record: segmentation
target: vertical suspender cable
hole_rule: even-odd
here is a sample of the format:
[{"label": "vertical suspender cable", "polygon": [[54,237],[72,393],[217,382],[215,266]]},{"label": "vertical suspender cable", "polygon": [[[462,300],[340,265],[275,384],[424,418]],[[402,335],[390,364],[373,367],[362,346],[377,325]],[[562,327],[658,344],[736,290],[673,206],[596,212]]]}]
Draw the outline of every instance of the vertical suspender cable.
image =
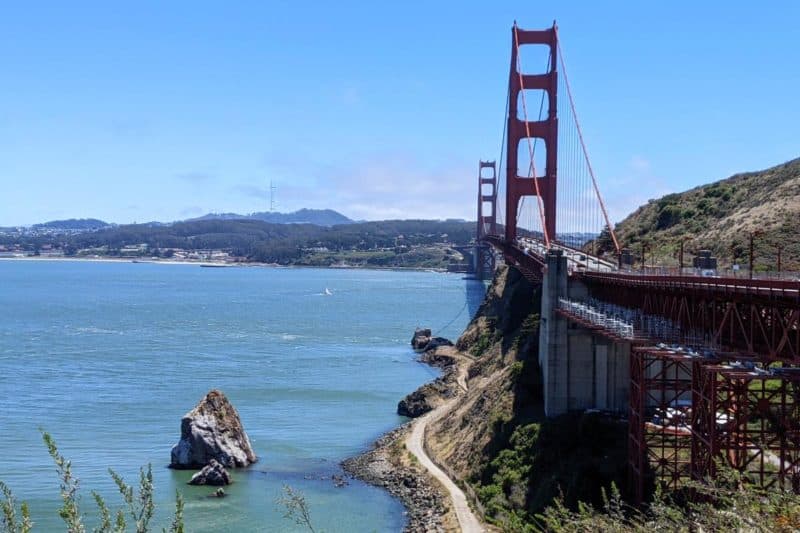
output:
[{"label": "vertical suspender cable", "polygon": [[589,158],[576,112],[567,73],[559,38],[556,35],[558,53],[564,75],[566,89],[581,146],[587,165],[593,186],[599,202],[606,223],[608,227],[617,253],[620,254],[620,247],[613,229],[610,222],[604,203],[601,196]]},{"label": "vertical suspender cable", "polygon": [[[504,157],[505,154],[507,129],[507,119],[509,110],[510,96],[510,88],[509,86],[508,91],[503,123],[503,131],[501,143],[501,148],[499,160],[499,165],[496,172],[501,172],[502,170]],[[495,207],[498,211],[496,215],[496,220],[505,226],[505,211],[500,217],[500,206],[505,203],[497,201],[500,196],[500,187],[505,180],[497,178],[496,181],[496,189]]]}]

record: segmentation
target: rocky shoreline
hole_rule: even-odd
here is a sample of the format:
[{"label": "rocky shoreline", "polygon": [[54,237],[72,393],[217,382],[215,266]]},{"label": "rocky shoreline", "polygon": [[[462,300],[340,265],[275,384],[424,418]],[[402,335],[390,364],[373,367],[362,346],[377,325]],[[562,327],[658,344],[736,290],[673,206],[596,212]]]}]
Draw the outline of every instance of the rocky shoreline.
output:
[{"label": "rocky shoreline", "polygon": [[[369,484],[383,488],[404,505],[408,519],[403,532],[437,532],[452,531],[453,516],[450,510],[449,500],[442,492],[439,486],[417,462],[416,457],[406,450],[404,442],[413,422],[409,422],[385,434],[374,443],[372,449],[360,455],[343,461],[341,465],[348,474]],[[437,346],[421,353],[419,361],[441,369],[443,374],[433,381],[423,385],[400,401],[397,413],[412,417],[421,416],[455,394],[457,385],[456,359]]]},{"label": "rocky shoreline", "polygon": [[384,489],[401,502],[406,510],[407,522],[403,532],[445,532],[444,516],[448,511],[447,500],[422,469],[414,464],[403,444],[404,439],[409,429],[410,423],[406,423],[384,435],[375,442],[372,449],[360,455],[344,461],[341,466],[348,474],[367,483]]}]

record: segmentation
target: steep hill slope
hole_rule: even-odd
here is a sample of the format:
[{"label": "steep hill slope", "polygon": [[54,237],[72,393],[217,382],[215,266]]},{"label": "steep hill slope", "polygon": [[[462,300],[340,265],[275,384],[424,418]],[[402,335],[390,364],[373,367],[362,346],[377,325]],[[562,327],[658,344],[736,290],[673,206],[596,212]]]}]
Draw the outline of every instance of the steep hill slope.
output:
[{"label": "steep hill slope", "polygon": [[778,246],[783,246],[782,257],[783,269],[800,270],[800,169],[800,159],[796,159],[762,171],[743,173],[680,193],[671,194],[643,205],[616,226],[616,231],[621,243],[630,248],[638,259],[643,242],[649,249],[648,256],[656,258],[662,264],[677,264],[679,241],[686,240],[686,262],[690,261],[691,254],[700,249],[711,249],[723,265],[730,265],[734,255],[740,263],[746,263],[749,252],[749,237],[751,232],[764,232],[754,238],[756,270],[775,270]]},{"label": "steep hill slope", "polygon": [[457,478],[465,482],[466,492],[477,496],[485,518],[505,531],[535,531],[536,516],[562,495],[567,506],[576,507],[578,501],[601,502],[601,489],[610,487],[612,481],[624,489],[627,424],[598,414],[571,414],[551,419],[545,418],[543,412],[541,378],[538,362],[538,344],[540,285],[532,285],[514,268],[501,266],[497,271],[483,303],[455,346],[459,351],[474,358],[468,369],[468,391],[457,407],[428,428],[426,443],[430,453]]}]

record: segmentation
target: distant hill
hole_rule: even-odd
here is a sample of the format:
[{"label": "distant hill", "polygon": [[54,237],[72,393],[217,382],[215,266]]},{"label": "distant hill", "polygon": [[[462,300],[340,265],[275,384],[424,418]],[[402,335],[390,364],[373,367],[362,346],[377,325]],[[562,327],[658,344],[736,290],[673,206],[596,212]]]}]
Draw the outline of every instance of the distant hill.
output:
[{"label": "distant hill", "polygon": [[289,213],[269,212],[260,212],[247,215],[242,215],[234,213],[222,213],[220,214],[212,213],[186,221],[211,220],[260,220],[266,222],[277,224],[311,224],[321,226],[332,226],[340,224],[352,224],[354,221],[336,211],[329,209],[301,209],[297,211]]},{"label": "distant hill", "polygon": [[764,232],[754,238],[756,270],[771,270],[775,267],[779,245],[783,247],[782,256],[783,270],[800,270],[800,158],[762,171],[742,173],[680,193],[671,194],[643,205],[617,225],[616,232],[623,246],[629,246],[638,258],[644,242],[662,262],[677,261],[679,242],[686,239],[686,253],[702,249],[711,249],[723,265],[730,265],[734,254],[740,263],[746,264],[749,254],[749,238],[751,232]]},{"label": "distant hill", "polygon": [[13,247],[31,253],[47,245],[69,256],[110,256],[172,257],[178,251],[223,251],[237,260],[311,266],[349,265],[354,266],[445,268],[464,259],[453,247],[468,245],[475,235],[475,222],[427,220],[387,220],[325,226],[310,224],[276,224],[250,218],[229,220],[212,218],[163,225],[143,224],[115,225],[95,231],[63,232],[0,233],[0,245]]},{"label": "distant hill", "polygon": [[111,226],[110,224],[98,219],[88,218],[86,219],[71,219],[51,221],[34,225],[33,228],[40,229],[44,229],[70,231],[91,231],[106,228]]}]

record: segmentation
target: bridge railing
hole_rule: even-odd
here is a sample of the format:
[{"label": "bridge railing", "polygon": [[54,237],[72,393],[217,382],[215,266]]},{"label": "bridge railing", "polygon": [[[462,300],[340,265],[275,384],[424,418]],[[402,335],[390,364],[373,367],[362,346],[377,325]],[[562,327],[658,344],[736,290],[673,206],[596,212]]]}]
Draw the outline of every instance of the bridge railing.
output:
[{"label": "bridge railing", "polygon": [[628,272],[621,273],[617,272],[612,273],[592,272],[587,271],[580,274],[587,279],[607,284],[623,284],[629,286],[656,287],[666,289],[709,291],[723,293],[765,296],[796,299],[800,303],[800,282],[794,281],[767,279],[753,279],[737,277],[712,277],[677,275],[670,275]]},{"label": "bridge railing", "polygon": [[692,267],[664,266],[651,266],[634,268],[630,266],[623,266],[621,272],[633,275],[670,276],[702,277],[709,278],[759,279],[764,280],[800,281],[800,273],[796,272],[758,271],[754,271],[751,276],[750,269],[742,269],[734,270],[730,268],[711,270]]}]

